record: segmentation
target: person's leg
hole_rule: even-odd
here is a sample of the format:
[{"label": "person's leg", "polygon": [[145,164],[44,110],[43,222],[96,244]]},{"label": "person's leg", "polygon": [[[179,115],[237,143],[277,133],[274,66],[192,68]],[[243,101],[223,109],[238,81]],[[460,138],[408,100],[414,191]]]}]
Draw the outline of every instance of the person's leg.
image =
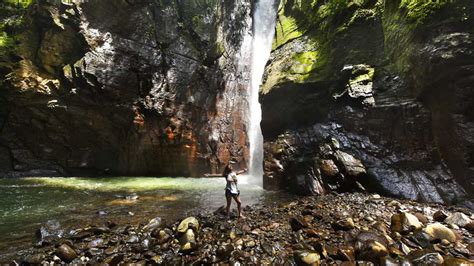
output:
[{"label": "person's leg", "polygon": [[226,194],[226,198],[227,202],[226,211],[227,218],[230,218],[230,209],[232,200],[232,196],[230,194],[229,196],[227,192]]},{"label": "person's leg", "polygon": [[241,204],[240,195],[236,195],[235,197],[234,195],[234,200],[235,200],[237,204],[238,214],[239,217],[244,218],[243,213],[242,215],[242,211]]}]

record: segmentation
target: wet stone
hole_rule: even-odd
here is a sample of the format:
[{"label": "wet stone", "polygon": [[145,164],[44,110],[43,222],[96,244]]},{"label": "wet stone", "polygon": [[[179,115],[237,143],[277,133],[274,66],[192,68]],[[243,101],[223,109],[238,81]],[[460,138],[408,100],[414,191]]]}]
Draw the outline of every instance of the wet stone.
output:
[{"label": "wet stone", "polygon": [[434,223],[427,226],[426,227],[423,231],[428,237],[430,241],[442,240],[446,240],[452,243],[456,241],[456,236],[454,232],[450,229],[442,224],[438,223]]},{"label": "wet stone", "polygon": [[339,220],[333,223],[332,226],[335,230],[350,230],[354,228],[355,226],[354,222],[352,218],[349,218],[345,219]]},{"label": "wet stone", "polygon": [[444,222],[444,220],[449,216],[446,214],[447,213],[441,210],[439,210],[437,211],[433,214],[433,220],[437,221],[438,222]]},{"label": "wet stone", "polygon": [[391,219],[391,229],[392,231],[404,234],[417,230],[422,228],[422,224],[418,219],[417,217],[409,213],[403,212],[402,212],[398,214],[394,214]]},{"label": "wet stone", "polygon": [[189,217],[181,221],[181,222],[178,227],[177,230],[179,233],[185,233],[188,229],[189,228],[196,230],[199,230],[199,225],[200,227],[198,220],[194,217]]},{"label": "wet stone", "polygon": [[76,258],[77,256],[76,252],[70,246],[66,244],[63,244],[56,249],[55,254],[59,258],[63,261],[66,262],[70,262]]},{"label": "wet stone", "polygon": [[418,250],[410,253],[407,257],[409,261],[418,265],[438,265],[443,264],[444,260],[442,256],[438,253],[427,250]]},{"label": "wet stone", "polygon": [[291,218],[289,222],[291,227],[294,230],[292,231],[297,231],[301,229],[309,227],[309,225],[305,218],[301,216],[299,216]]},{"label": "wet stone", "polygon": [[295,262],[299,265],[319,265],[320,263],[320,255],[315,252],[311,251],[295,251],[294,254],[294,258]]}]

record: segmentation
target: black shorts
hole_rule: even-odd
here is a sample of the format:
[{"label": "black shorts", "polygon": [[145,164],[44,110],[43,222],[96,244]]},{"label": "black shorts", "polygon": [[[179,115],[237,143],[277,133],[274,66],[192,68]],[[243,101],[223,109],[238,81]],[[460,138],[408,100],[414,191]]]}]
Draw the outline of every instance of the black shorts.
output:
[{"label": "black shorts", "polygon": [[239,193],[232,193],[229,189],[225,189],[225,196],[228,197],[236,197],[240,195],[240,191],[237,192]]}]

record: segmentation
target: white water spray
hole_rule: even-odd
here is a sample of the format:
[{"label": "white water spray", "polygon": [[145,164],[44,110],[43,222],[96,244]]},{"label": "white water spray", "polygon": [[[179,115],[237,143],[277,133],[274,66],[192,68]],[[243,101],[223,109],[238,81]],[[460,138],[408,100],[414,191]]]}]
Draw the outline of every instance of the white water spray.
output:
[{"label": "white water spray", "polygon": [[260,125],[262,113],[259,101],[259,92],[266,64],[269,58],[275,31],[276,15],[277,10],[275,0],[258,0],[255,6],[253,17],[253,32],[252,49],[251,72],[251,76],[249,92],[250,98],[249,107],[249,120],[250,124],[248,130],[250,157],[249,174],[261,184],[263,175],[263,138]]}]

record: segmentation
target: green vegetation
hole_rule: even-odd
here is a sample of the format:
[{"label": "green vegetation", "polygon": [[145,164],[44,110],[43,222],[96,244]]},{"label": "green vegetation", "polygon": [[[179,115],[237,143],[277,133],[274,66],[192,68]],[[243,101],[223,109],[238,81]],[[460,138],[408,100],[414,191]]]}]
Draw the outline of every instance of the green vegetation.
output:
[{"label": "green vegetation", "polygon": [[316,51],[310,51],[306,52],[300,53],[293,55],[292,60],[296,63],[291,66],[290,71],[291,74],[308,75],[313,71],[318,61],[318,52]]},{"label": "green vegetation", "polygon": [[406,9],[407,15],[408,18],[417,24],[422,23],[431,15],[435,13],[443,7],[450,3],[453,3],[453,1],[443,0],[402,0],[400,4],[400,9]]},{"label": "green vegetation", "polygon": [[0,4],[0,62],[5,61],[5,57],[9,55],[15,48],[15,44],[17,40],[16,34],[23,22],[23,14],[26,8],[31,4],[33,0],[3,0]]},{"label": "green vegetation", "polygon": [[294,18],[285,16],[283,12],[280,10],[276,26],[275,39],[272,45],[272,51],[283,45],[289,41],[301,36],[305,33],[299,29]]}]

